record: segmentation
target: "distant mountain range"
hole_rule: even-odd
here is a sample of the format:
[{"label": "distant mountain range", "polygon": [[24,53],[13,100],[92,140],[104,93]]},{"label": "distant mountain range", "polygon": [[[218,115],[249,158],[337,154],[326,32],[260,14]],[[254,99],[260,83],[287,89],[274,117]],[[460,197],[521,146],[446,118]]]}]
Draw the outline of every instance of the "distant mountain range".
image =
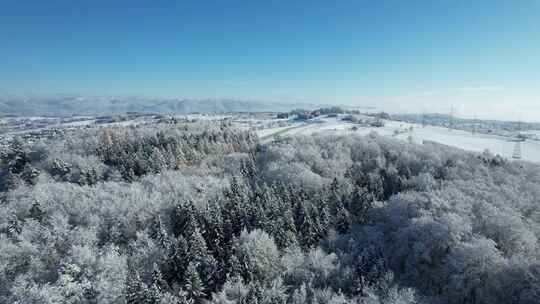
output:
[{"label": "distant mountain range", "polygon": [[12,115],[17,116],[55,116],[90,115],[119,114],[129,112],[160,113],[192,113],[196,112],[205,113],[250,112],[279,111],[290,111],[297,108],[312,109],[323,106],[315,104],[293,102],[289,103],[281,102],[272,102],[250,101],[230,99],[199,99],[150,98],[138,97],[92,97],[70,96],[63,95],[43,97],[31,96],[18,96],[5,94],[0,96],[0,116]]}]

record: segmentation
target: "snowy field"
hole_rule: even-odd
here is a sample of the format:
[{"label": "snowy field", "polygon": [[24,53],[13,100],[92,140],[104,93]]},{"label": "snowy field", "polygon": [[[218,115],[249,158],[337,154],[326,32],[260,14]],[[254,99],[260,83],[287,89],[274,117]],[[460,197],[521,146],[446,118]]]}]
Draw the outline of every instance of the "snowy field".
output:
[{"label": "snowy field", "polygon": [[[510,141],[508,137],[482,134],[473,134],[469,132],[457,130],[450,130],[445,128],[430,126],[424,128],[420,125],[413,125],[413,131],[409,133],[404,133],[397,136],[397,138],[406,139],[410,136],[415,142],[420,143],[425,140],[433,141],[471,151],[482,152],[487,149],[494,154],[498,154],[504,157],[511,158],[514,150],[515,142]],[[526,160],[540,163],[540,141],[528,141],[521,143],[522,155],[523,159]],[[388,122],[389,127],[400,123],[394,122]]]},{"label": "snowy field", "polygon": [[[277,133],[282,136],[299,135],[309,135],[317,133],[356,134],[366,135],[373,131],[383,136],[391,136],[399,139],[406,140],[410,138],[415,142],[420,144],[424,141],[432,141],[470,151],[481,152],[488,150],[495,154],[508,158],[512,157],[515,143],[510,141],[509,138],[500,136],[480,134],[473,134],[469,132],[457,130],[451,130],[441,127],[429,126],[423,127],[417,124],[404,123],[395,121],[386,121],[385,126],[381,128],[369,127],[360,127],[355,131],[351,130],[355,124],[341,121],[340,118],[322,118],[303,125],[300,122],[291,126],[297,126],[287,131],[286,128],[275,128],[259,130],[256,133],[267,141],[271,140],[271,135]],[[526,160],[540,163],[540,141],[529,140],[521,143],[523,161]]]}]

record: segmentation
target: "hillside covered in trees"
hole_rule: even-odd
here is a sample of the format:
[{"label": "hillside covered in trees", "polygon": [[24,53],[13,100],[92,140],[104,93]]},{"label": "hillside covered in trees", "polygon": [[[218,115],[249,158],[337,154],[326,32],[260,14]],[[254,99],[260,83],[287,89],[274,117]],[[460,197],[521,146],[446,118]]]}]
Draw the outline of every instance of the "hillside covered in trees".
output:
[{"label": "hillside covered in trees", "polygon": [[180,304],[186,303],[331,304],[364,303],[368,304],[445,303],[466,304],[495,303],[538,303],[540,292],[540,166],[524,162],[511,162],[489,153],[475,154],[432,143],[420,145],[371,134],[367,136],[297,136],[262,145],[253,133],[236,129],[228,122],[181,122],[172,124],[80,129],[61,138],[46,139],[30,145],[16,139],[0,155],[0,303],[143,303]]}]

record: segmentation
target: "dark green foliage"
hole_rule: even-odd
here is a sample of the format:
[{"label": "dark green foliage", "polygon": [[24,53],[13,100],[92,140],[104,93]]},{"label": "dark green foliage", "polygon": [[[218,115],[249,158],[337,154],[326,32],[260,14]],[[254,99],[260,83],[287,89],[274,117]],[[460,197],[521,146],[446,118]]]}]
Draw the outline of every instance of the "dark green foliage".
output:
[{"label": "dark green foliage", "polygon": [[365,188],[355,187],[353,193],[350,203],[349,202],[350,208],[350,213],[352,217],[352,222],[358,224],[363,224],[367,223],[368,219],[368,212],[370,209],[373,202],[373,198],[370,192]]},{"label": "dark green foliage", "polygon": [[326,200],[322,199],[319,203],[318,210],[319,219],[318,224],[318,234],[320,239],[324,239],[327,235],[331,227],[331,215],[329,209],[328,204]]},{"label": "dark green foliage", "polygon": [[307,249],[315,245],[318,240],[318,233],[316,224],[312,212],[311,208],[307,207],[305,203],[301,201],[297,203],[295,210],[295,218],[296,230],[298,235],[298,239],[300,244],[303,248]]},{"label": "dark green foliage", "polygon": [[14,174],[21,174],[24,170],[27,165],[31,162],[30,153],[29,149],[20,138],[15,138],[12,142],[9,148],[7,153],[2,157],[2,163],[4,163],[9,171]]},{"label": "dark green foliage", "polygon": [[185,277],[184,282],[185,282],[184,287],[189,298],[193,299],[196,303],[200,303],[205,296],[205,288],[203,283],[197,270],[198,266],[194,263],[190,263],[187,268],[184,277]]},{"label": "dark green foliage", "polygon": [[347,233],[351,225],[351,216],[348,210],[347,210],[342,202],[338,202],[336,205],[336,212],[335,216],[334,225],[337,231],[342,234]]},{"label": "dark green foliage", "polygon": [[207,245],[209,252],[221,263],[223,263],[227,256],[227,250],[230,246],[230,238],[225,233],[224,221],[222,215],[222,209],[221,205],[215,202],[210,202],[208,206],[205,209],[202,218],[202,227],[203,225],[202,233]]},{"label": "dark green foliage", "polygon": [[29,211],[29,217],[38,221],[41,222],[43,218],[45,213],[44,212],[42,209],[41,204],[37,201],[35,201],[32,205]]},{"label": "dark green foliage", "polygon": [[145,299],[145,303],[150,304],[159,304],[163,296],[163,289],[167,290],[166,283],[162,277],[161,272],[156,264],[154,264],[152,274],[152,279],[150,285],[146,291]]},{"label": "dark green foliage", "polygon": [[255,142],[252,134],[236,132],[226,125],[222,125],[219,129],[205,130],[201,133],[184,133],[180,136],[170,136],[170,132],[160,131],[155,134],[149,135],[141,134],[135,130],[125,134],[119,134],[109,131],[103,132],[101,143],[96,149],[96,154],[106,165],[117,168],[125,179],[129,180],[150,173],[158,173],[166,169],[177,169],[183,165],[188,165],[198,161],[210,154],[240,151]]},{"label": "dark green foliage", "polygon": [[24,144],[23,140],[17,137],[11,143],[7,150],[0,154],[0,191],[5,191],[16,188],[21,181],[31,185],[35,184],[40,172],[31,165],[32,160],[31,153],[28,146]]},{"label": "dark green foliage", "polygon": [[26,184],[31,185],[35,185],[39,176],[40,172],[35,168],[33,168],[30,164],[26,164],[23,170],[20,175],[22,179]]},{"label": "dark green foliage", "polygon": [[197,218],[197,212],[192,202],[187,203],[177,204],[174,209],[170,211],[170,221],[172,224],[172,231],[175,236],[182,236],[186,238],[192,235],[198,227]]},{"label": "dark green foliage", "polygon": [[263,289],[260,284],[256,282],[251,284],[249,290],[247,294],[240,302],[240,304],[260,304],[264,303],[263,294]]},{"label": "dark green foliage", "polygon": [[146,300],[146,285],[142,281],[140,277],[139,273],[132,264],[128,264],[128,272],[126,280],[125,293],[125,300],[127,304],[145,304]]},{"label": "dark green foliage", "polygon": [[207,247],[205,241],[200,232],[198,227],[194,232],[188,239],[188,260],[193,263],[197,264],[197,270],[201,276],[202,282],[204,286],[211,287],[216,286],[216,276],[218,275],[217,270],[217,263],[214,257],[208,252]]},{"label": "dark green foliage", "polygon": [[168,250],[171,246],[169,237],[165,227],[164,226],[160,216],[155,216],[152,221],[150,229],[150,236],[157,241],[157,242],[164,250]]},{"label": "dark green foliage", "polygon": [[224,227],[225,235],[231,236],[239,235],[249,222],[248,212],[249,208],[248,204],[249,202],[248,190],[243,184],[242,185],[236,177],[233,177],[229,189],[226,189],[223,195],[224,197],[224,201],[222,211],[222,217],[224,221]]},{"label": "dark green foliage", "polygon": [[181,236],[174,239],[173,243],[168,252],[164,263],[164,275],[171,284],[175,283],[182,282],[183,278],[183,273],[186,271],[188,263],[190,262],[189,257],[189,246],[187,241]]}]

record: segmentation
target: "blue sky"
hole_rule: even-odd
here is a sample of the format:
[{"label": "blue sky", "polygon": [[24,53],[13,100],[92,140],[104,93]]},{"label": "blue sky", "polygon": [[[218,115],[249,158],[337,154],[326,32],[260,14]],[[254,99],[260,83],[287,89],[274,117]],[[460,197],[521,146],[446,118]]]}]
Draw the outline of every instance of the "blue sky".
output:
[{"label": "blue sky", "polygon": [[0,0],[0,91],[12,93],[57,93],[167,96],[188,97],[222,97],[282,101],[286,100],[379,106],[389,111],[442,111],[454,105],[463,116],[472,115],[540,120],[540,0],[490,1],[433,0],[419,1],[400,0],[274,1],[98,1],[16,1]]}]

